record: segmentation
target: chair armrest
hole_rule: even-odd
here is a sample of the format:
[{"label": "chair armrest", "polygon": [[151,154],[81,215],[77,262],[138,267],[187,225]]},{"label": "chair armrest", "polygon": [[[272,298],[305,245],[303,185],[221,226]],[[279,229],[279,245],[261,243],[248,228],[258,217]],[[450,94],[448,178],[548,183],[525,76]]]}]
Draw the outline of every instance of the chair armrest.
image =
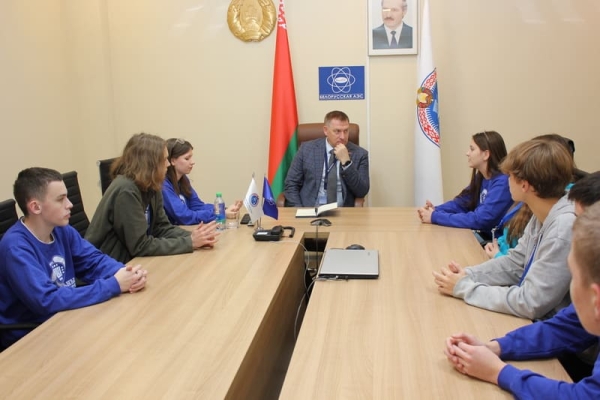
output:
[{"label": "chair armrest", "polygon": [[[3,331],[24,330],[32,330],[36,328],[41,324],[37,323],[16,323],[14,324],[0,324],[0,332]],[[0,353],[8,348],[3,345],[0,345]]]},{"label": "chair armrest", "polygon": [[39,326],[41,324],[37,323],[17,323],[13,324],[0,324],[0,331],[11,330],[32,330]]}]

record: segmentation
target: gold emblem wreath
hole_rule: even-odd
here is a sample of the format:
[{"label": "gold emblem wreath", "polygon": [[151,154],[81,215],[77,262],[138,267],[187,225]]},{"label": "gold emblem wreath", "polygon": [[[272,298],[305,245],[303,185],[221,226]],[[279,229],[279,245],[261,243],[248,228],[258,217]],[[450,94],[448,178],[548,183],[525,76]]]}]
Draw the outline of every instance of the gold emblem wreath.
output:
[{"label": "gold emblem wreath", "polygon": [[276,10],[272,0],[232,0],[227,12],[227,20],[230,31],[238,38],[246,42],[253,41],[261,41],[265,38],[270,35],[274,28],[277,20]]}]

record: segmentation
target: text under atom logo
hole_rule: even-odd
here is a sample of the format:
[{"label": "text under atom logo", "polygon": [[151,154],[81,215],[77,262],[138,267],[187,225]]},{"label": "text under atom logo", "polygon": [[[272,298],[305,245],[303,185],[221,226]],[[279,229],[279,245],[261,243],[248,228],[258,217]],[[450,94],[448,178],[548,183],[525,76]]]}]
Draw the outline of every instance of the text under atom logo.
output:
[{"label": "text under atom logo", "polygon": [[252,207],[256,207],[258,205],[259,201],[259,197],[257,193],[252,193],[252,195],[250,197],[250,202]]},{"label": "text under atom logo", "polygon": [[356,79],[352,74],[350,68],[346,67],[333,67],[330,75],[327,79],[327,82],[330,86],[333,93],[349,93]]}]

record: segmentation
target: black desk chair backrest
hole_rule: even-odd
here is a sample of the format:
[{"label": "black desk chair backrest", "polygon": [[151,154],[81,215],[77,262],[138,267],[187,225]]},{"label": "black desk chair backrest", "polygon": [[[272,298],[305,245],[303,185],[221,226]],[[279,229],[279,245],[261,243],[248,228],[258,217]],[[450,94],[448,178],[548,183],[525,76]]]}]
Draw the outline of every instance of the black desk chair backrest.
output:
[{"label": "black desk chair backrest", "polygon": [[71,216],[69,222],[80,234],[83,238],[90,222],[85,212],[84,208],[76,170],[62,174],[63,180],[66,186],[69,200],[73,203],[73,207],[71,210]]},{"label": "black desk chair backrest", "polygon": [[113,179],[110,173],[110,171],[112,164],[117,158],[108,158],[110,159],[99,160],[97,163],[99,168],[100,180],[102,195],[106,191]]},{"label": "black desk chair backrest", "polygon": [[[18,216],[16,210],[16,201],[11,199],[0,202],[0,241],[8,229],[18,221]],[[35,328],[38,324],[30,323],[24,323],[22,324],[0,324],[0,335],[2,331],[17,330],[30,330]],[[4,350],[3,346],[0,344],[0,352]]]},{"label": "black desk chair backrest", "polygon": [[16,210],[16,202],[12,199],[8,199],[0,202],[0,240],[5,233],[14,223],[18,221],[18,216]]}]

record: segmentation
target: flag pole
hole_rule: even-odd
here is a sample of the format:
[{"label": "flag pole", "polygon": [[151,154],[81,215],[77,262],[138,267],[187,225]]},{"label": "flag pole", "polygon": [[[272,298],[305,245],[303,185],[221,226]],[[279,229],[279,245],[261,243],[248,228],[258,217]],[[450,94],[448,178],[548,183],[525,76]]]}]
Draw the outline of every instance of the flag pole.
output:
[{"label": "flag pole", "polygon": [[[261,218],[263,217],[259,217],[256,222],[256,229],[254,230],[258,231],[262,230],[261,222]],[[252,178],[255,182],[255,172],[253,170],[252,176]],[[261,210],[262,208],[262,202],[261,204]]]},{"label": "flag pole", "polygon": [[260,207],[260,196],[257,189],[255,179],[255,174],[253,171],[251,181],[244,199],[244,204],[250,216],[252,223],[254,223],[256,227],[260,227],[260,218],[262,215],[262,210]]}]

